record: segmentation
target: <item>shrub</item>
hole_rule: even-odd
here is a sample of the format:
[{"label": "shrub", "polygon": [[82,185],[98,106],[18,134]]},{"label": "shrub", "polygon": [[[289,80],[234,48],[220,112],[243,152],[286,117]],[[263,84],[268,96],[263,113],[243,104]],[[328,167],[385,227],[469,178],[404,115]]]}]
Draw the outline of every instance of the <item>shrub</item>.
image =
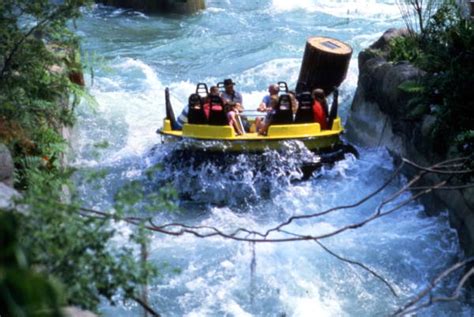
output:
[{"label": "shrub", "polygon": [[421,102],[426,105],[425,109],[435,114],[437,118],[437,123],[433,132],[435,137],[438,141],[436,151],[443,153],[453,144],[457,144],[459,148],[464,148],[468,144],[473,142],[472,133],[474,126],[474,84],[474,62],[474,28],[473,21],[462,17],[458,7],[453,1],[446,1],[429,20],[423,33],[417,34],[412,37],[402,37],[391,42],[391,52],[389,56],[393,61],[408,60],[428,73],[420,85],[423,85]]}]

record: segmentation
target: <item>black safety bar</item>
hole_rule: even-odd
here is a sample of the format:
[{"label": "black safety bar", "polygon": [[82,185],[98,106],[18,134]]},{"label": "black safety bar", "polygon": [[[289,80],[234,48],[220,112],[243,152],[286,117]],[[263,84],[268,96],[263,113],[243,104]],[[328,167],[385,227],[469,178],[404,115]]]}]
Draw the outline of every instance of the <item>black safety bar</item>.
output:
[{"label": "black safety bar", "polygon": [[218,82],[217,85],[218,88],[220,92],[221,92],[225,91],[225,87],[223,82]]},{"label": "black safety bar", "polygon": [[196,94],[197,94],[202,97],[206,97],[209,93],[207,85],[204,83],[198,83],[196,86]]},{"label": "black safety bar", "polygon": [[278,85],[280,89],[280,92],[283,92],[288,93],[288,86],[286,82],[282,81],[278,82]]}]

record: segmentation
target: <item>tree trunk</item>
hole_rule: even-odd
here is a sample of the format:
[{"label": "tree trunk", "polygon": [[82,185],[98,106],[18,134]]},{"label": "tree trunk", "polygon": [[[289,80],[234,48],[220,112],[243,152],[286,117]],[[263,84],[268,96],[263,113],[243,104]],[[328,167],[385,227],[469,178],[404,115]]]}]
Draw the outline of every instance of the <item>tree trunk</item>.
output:
[{"label": "tree trunk", "polygon": [[303,91],[311,91],[316,88],[320,88],[324,90],[325,94],[328,95],[338,86],[342,83],[346,76],[352,53],[352,48],[348,45],[338,40],[325,37],[310,37],[307,41],[303,58],[302,64],[296,89],[297,94]]}]

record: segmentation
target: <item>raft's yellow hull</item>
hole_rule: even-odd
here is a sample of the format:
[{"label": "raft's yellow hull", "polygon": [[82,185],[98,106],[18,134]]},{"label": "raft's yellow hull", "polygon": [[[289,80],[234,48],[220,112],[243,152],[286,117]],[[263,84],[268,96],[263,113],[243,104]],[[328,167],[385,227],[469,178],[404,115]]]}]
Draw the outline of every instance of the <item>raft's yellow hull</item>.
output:
[{"label": "raft's yellow hull", "polygon": [[158,131],[163,137],[164,142],[172,142],[184,139],[198,141],[189,143],[192,147],[215,151],[244,152],[257,152],[269,149],[279,149],[283,147],[283,141],[296,140],[303,142],[308,149],[315,151],[320,151],[329,150],[341,143],[340,136],[343,132],[340,118],[336,118],[333,123],[332,130],[321,130],[318,123],[295,124],[279,125],[271,125],[268,130],[267,136],[258,135],[257,133],[247,133],[244,135],[236,135],[231,126],[220,126],[189,124],[184,124],[183,130],[179,131],[171,129],[171,125],[168,119],[164,119],[164,124],[162,129]]}]

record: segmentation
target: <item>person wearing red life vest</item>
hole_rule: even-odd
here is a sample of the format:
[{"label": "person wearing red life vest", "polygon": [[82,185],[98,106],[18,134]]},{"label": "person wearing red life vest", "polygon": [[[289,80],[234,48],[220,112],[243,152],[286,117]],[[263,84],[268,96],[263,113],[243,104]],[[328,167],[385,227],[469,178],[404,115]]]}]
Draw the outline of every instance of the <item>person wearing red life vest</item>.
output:
[{"label": "person wearing red life vest", "polygon": [[323,130],[328,129],[328,125],[327,121],[328,115],[327,116],[328,108],[327,103],[324,92],[322,89],[317,88],[313,90],[312,94],[314,101],[313,105],[314,121],[320,124],[321,130]]}]

